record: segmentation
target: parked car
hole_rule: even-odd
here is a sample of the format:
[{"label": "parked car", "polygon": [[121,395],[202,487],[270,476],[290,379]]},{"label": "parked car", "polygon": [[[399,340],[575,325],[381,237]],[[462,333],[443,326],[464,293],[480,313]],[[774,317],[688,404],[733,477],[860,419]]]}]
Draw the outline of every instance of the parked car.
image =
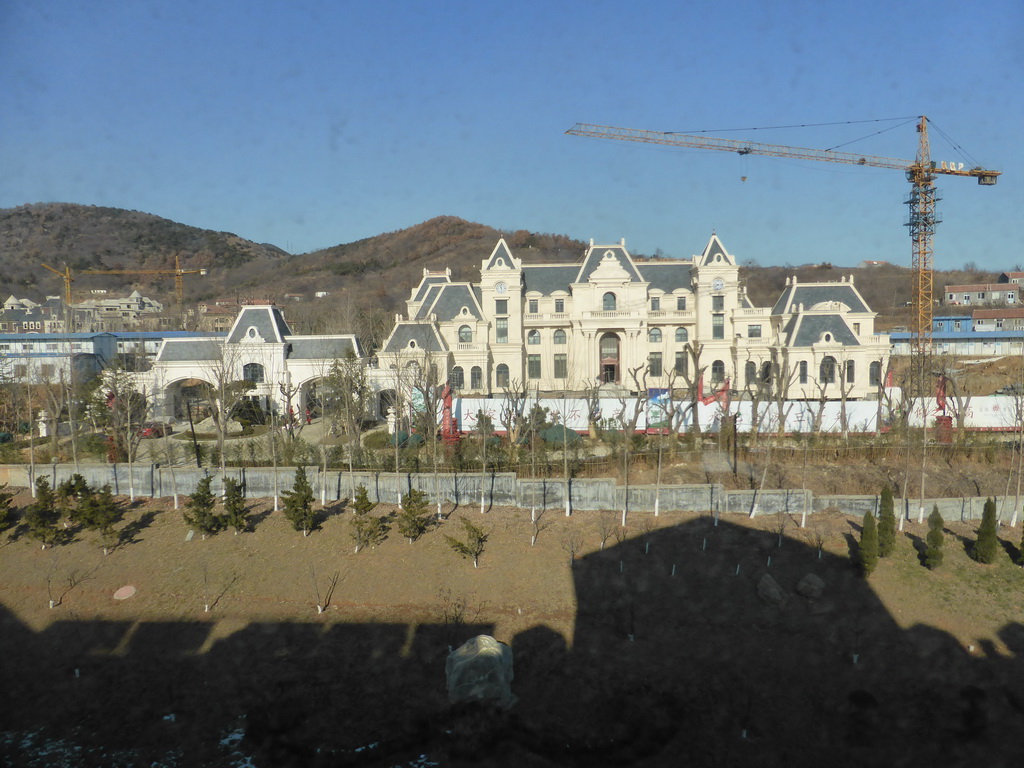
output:
[{"label": "parked car", "polygon": [[157,422],[148,422],[139,430],[139,435],[144,438],[158,438],[172,433],[173,431],[170,425]]}]

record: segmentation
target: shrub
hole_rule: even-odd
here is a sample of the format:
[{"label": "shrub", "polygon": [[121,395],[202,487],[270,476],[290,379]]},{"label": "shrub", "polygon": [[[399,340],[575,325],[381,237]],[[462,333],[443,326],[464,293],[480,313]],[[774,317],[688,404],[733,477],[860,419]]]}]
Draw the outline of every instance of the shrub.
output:
[{"label": "shrub", "polygon": [[983,510],[982,522],[978,530],[977,538],[973,550],[974,559],[983,564],[991,564],[995,562],[998,549],[996,510],[995,499],[987,498]]},{"label": "shrub", "polygon": [[879,557],[879,544],[876,520],[872,512],[867,512],[864,517],[858,556],[860,568],[865,577],[870,576],[877,566]]},{"label": "shrub", "polygon": [[880,499],[880,513],[878,525],[879,557],[887,557],[894,551],[896,543],[896,520],[892,490],[887,485],[882,488]]},{"label": "shrub", "polygon": [[944,523],[937,506],[935,504],[928,520],[928,532],[926,538],[925,565],[930,569],[934,569],[940,566],[943,560],[943,548],[944,540],[943,527]]},{"label": "shrub", "polygon": [[296,468],[294,483],[292,490],[283,492],[284,506],[283,511],[285,516],[297,531],[302,531],[304,536],[308,536],[313,527],[314,519],[312,508],[314,496],[303,465]]},{"label": "shrub", "polygon": [[248,526],[247,510],[240,482],[228,477],[224,482],[225,486],[223,504],[225,510],[224,521],[226,525],[233,528],[236,535],[246,530]]},{"label": "shrub", "polygon": [[191,495],[186,503],[183,517],[186,523],[199,531],[203,539],[218,532],[226,526],[223,517],[214,513],[216,500],[210,488],[212,477],[206,476],[199,481],[195,492]]},{"label": "shrub", "polygon": [[465,558],[472,559],[475,568],[478,567],[479,556],[483,553],[489,534],[464,517],[459,517],[465,530],[466,541],[462,541],[454,537],[446,535],[444,537],[453,551]]},{"label": "shrub", "polygon": [[425,494],[418,490],[411,490],[403,499],[397,522],[399,532],[411,543],[419,538],[430,529],[432,522],[429,512]]},{"label": "shrub", "polygon": [[60,532],[57,527],[60,515],[57,508],[55,495],[46,478],[40,478],[36,479],[36,497],[26,509],[25,514],[25,521],[29,528],[29,537],[40,541],[44,549],[47,545],[56,544],[60,537]]}]

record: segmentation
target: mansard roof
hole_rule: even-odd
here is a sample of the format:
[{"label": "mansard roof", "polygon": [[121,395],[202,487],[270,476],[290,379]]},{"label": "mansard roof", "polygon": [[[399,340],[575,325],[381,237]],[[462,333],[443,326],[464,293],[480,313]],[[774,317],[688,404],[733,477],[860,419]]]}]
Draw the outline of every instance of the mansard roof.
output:
[{"label": "mansard roof", "polygon": [[248,330],[253,327],[258,335],[264,342],[283,343],[286,337],[291,335],[291,331],[278,307],[271,305],[253,305],[243,307],[232,327],[227,339],[227,343],[237,343],[249,337]]},{"label": "mansard roof", "polygon": [[586,254],[583,263],[580,267],[574,283],[584,283],[588,281],[593,273],[604,264],[614,261],[625,271],[630,282],[645,282],[623,244],[607,246],[591,245]]},{"label": "mansard roof", "polygon": [[680,289],[689,289],[691,285],[691,274],[692,264],[687,262],[677,263],[644,263],[636,266],[644,281],[650,283],[649,288],[663,291],[667,293]]},{"label": "mansard roof", "polygon": [[784,344],[788,347],[808,347],[822,342],[825,334],[831,334],[833,340],[845,346],[859,346],[859,342],[849,327],[843,316],[838,314],[805,314],[801,313],[792,318],[783,329]]},{"label": "mansard roof", "polygon": [[345,359],[350,353],[358,357],[362,357],[362,351],[354,336],[348,335],[344,336],[297,336],[288,338],[288,343],[292,346],[288,359]]},{"label": "mansard roof", "polygon": [[155,359],[160,362],[191,361],[223,361],[223,348],[224,338],[208,338],[178,339],[166,339],[162,345]]},{"label": "mansard roof", "polygon": [[832,308],[831,305],[845,304],[851,312],[864,313],[871,311],[855,289],[852,282],[842,282],[838,283],[810,284],[789,284],[771,311],[774,316],[797,311],[798,306],[802,304],[806,311],[818,308],[826,310]]},{"label": "mansard roof", "polygon": [[522,267],[523,283],[523,292],[536,291],[546,296],[560,290],[569,292],[571,284],[579,272],[579,267],[575,265],[534,265]]},{"label": "mansard roof", "polygon": [[422,320],[434,314],[439,321],[448,321],[460,316],[462,308],[466,307],[469,315],[477,319],[481,319],[483,315],[477,296],[468,283],[449,283],[444,285],[435,286],[427,293],[427,298],[420,306],[415,319]]},{"label": "mansard roof", "polygon": [[431,273],[425,272],[420,284],[412,301],[419,302],[423,300],[429,290],[437,285],[451,282],[450,277],[450,273],[447,269],[445,273]]},{"label": "mansard roof", "polygon": [[384,344],[381,351],[381,355],[394,354],[410,348],[410,342],[414,342],[414,347],[416,351],[424,350],[428,352],[447,352],[447,346],[441,337],[435,325],[431,323],[404,321],[398,321],[391,334]]}]

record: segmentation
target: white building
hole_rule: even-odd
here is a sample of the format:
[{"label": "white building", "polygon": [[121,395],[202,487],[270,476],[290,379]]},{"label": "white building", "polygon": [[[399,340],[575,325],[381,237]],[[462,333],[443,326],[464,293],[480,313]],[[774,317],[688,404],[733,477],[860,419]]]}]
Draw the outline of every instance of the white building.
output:
[{"label": "white building", "polygon": [[222,383],[249,381],[254,387],[246,393],[246,399],[256,401],[263,410],[285,415],[290,407],[300,416],[315,394],[317,383],[329,373],[333,361],[353,355],[361,359],[364,353],[353,335],[319,336],[293,335],[280,309],[272,305],[249,305],[242,307],[227,335],[214,335],[185,338],[168,337],[163,342],[149,370],[136,376],[137,386],[152,398],[154,419],[177,420],[187,418],[187,403],[199,404],[211,388],[216,391]]},{"label": "white building", "polygon": [[420,284],[411,291],[405,318],[396,317],[396,326],[378,354],[380,384],[392,370],[434,371],[464,395],[487,396],[521,385],[538,392],[578,392],[598,387],[614,391],[654,388],[712,388],[784,390],[788,399],[859,399],[875,396],[888,363],[888,336],[874,334],[874,315],[850,279],[835,283],[798,284],[794,277],[773,307],[754,307],[748,298],[734,257],[713,234],[703,251],[689,260],[636,261],[622,243],[590,246],[576,263],[525,265],[501,239],[482,265],[479,283],[452,282],[450,271],[424,273]]}]

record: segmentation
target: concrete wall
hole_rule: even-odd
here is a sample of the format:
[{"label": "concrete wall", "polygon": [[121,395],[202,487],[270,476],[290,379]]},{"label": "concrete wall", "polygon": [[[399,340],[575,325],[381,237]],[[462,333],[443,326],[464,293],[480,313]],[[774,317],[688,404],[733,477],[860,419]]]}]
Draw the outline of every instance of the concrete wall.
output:
[{"label": "concrete wall", "polygon": [[[353,487],[364,484],[372,501],[394,504],[411,489],[423,490],[430,501],[470,506],[480,505],[482,495],[484,506],[511,506],[565,509],[565,482],[559,478],[539,479],[519,479],[512,473],[423,474],[358,471],[351,476],[346,471],[330,470],[324,475],[317,466],[305,468],[316,498],[331,502],[349,498]],[[628,511],[654,511],[656,498],[659,512],[707,512],[749,515],[756,504],[758,515],[815,513],[834,508],[854,518],[878,511],[878,495],[815,495],[802,489],[727,491],[719,484],[692,485],[632,485],[628,491]],[[34,478],[45,477],[53,486],[79,472],[94,488],[109,484],[116,494],[149,497],[166,497],[191,494],[206,471],[193,468],[170,468],[147,464],[134,465],[110,464],[54,465],[40,465],[31,468],[27,465],[0,465],[0,483],[22,488],[30,487]],[[572,511],[622,510],[627,500],[626,488],[609,479],[571,479],[569,485]],[[981,519],[985,499],[981,497],[925,499],[923,507],[925,519],[936,504],[945,520],[965,522]],[[248,498],[270,498],[275,492],[274,468],[228,468],[227,476],[240,481]],[[296,468],[284,467],[276,469],[277,493],[292,489]],[[916,520],[921,506],[919,499],[896,499],[894,505],[910,519]],[[1014,497],[996,497],[998,519],[1007,521],[1012,517]],[[219,471],[213,470],[213,489],[220,491]]]}]

